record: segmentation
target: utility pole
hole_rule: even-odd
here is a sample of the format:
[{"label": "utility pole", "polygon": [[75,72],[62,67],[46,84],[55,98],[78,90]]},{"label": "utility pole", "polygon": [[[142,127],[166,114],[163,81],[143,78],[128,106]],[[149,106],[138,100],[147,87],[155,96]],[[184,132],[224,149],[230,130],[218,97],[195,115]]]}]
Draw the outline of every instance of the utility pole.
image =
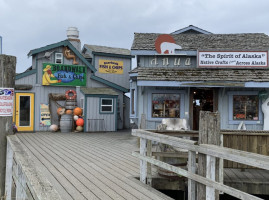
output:
[{"label": "utility pole", "polygon": [[[10,108],[4,109],[6,108],[0,106],[0,198],[4,196],[5,188],[5,178],[6,158],[6,154],[7,138],[6,140],[7,135],[13,134],[12,121],[12,112],[10,113],[9,114]],[[2,55],[0,55],[0,91],[1,89],[0,98],[0,102],[4,102],[5,100],[9,98],[1,98],[1,97],[9,95],[11,90],[3,90],[6,88],[15,88],[16,57],[12,56]],[[13,91],[13,95],[15,95],[14,93]]]}]

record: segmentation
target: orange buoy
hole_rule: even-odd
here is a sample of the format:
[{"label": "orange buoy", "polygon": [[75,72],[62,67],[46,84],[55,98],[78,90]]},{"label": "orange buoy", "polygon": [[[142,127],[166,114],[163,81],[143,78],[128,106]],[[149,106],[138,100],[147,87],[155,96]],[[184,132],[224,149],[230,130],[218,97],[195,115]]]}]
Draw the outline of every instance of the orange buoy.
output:
[{"label": "orange buoy", "polygon": [[59,107],[57,110],[57,114],[59,115],[63,115],[65,112],[65,108]]},{"label": "orange buoy", "polygon": [[72,114],[74,112],[71,110],[66,110],[66,114]]},{"label": "orange buoy", "polygon": [[77,95],[76,91],[72,90],[67,90],[65,94],[66,99],[67,99],[71,100],[76,99]]},{"label": "orange buoy", "polygon": [[74,116],[75,115],[79,115],[78,116],[82,115],[82,109],[80,107],[76,107],[73,111]]},{"label": "orange buoy", "polygon": [[83,126],[84,124],[84,120],[82,118],[78,118],[80,119],[77,119],[76,124],[78,126]]}]

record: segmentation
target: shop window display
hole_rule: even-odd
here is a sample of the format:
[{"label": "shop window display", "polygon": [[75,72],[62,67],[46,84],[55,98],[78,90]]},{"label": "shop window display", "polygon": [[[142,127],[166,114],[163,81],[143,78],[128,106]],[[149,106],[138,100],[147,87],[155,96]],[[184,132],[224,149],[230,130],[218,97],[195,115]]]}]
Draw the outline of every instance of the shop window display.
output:
[{"label": "shop window display", "polygon": [[233,119],[236,120],[259,120],[259,100],[257,95],[234,95],[233,98]]},{"label": "shop window display", "polygon": [[152,118],[179,118],[180,116],[180,95],[178,94],[152,94]]}]

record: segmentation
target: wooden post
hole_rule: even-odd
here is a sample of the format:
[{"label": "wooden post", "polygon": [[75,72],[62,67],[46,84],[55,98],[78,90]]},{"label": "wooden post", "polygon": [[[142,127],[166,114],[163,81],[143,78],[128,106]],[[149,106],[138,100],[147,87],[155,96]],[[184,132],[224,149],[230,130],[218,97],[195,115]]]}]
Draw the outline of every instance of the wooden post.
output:
[{"label": "wooden post", "polygon": [[7,143],[7,148],[6,165],[6,169],[5,186],[5,192],[6,200],[11,200],[12,181],[12,175],[13,159],[13,151],[9,143]]},{"label": "wooden post", "polygon": [[[220,117],[218,112],[214,112],[202,111],[200,112],[199,127],[199,144],[209,144],[220,145]],[[213,180],[219,181],[219,159],[213,160],[216,159],[212,157],[208,158],[208,162],[209,166],[211,166],[211,169],[215,171],[215,176],[210,175],[210,170],[206,174],[207,170],[207,162],[206,155],[202,154],[199,154],[198,159],[198,175],[205,177],[211,178]],[[213,191],[211,190],[206,190],[206,186],[201,184],[197,184],[197,195],[199,198],[199,200],[205,200],[206,198],[206,191],[211,192]],[[219,192],[215,192],[215,199],[218,200],[219,198]],[[213,164],[216,166],[214,167],[212,166]],[[215,161],[216,163],[215,165],[214,163]],[[216,170],[213,169],[215,168]]]},{"label": "wooden post", "polygon": [[[151,186],[152,184],[152,167],[151,163],[147,163],[147,184]],[[148,157],[152,157],[152,142],[151,140],[147,140],[147,155]]]},{"label": "wooden post", "polygon": [[[145,184],[146,184],[147,168],[147,162],[143,160],[140,160],[140,181],[144,183]],[[146,148],[147,141],[146,139],[140,138],[140,155],[145,156],[146,156],[146,154],[147,146]]]},{"label": "wooden post", "polygon": [[[196,174],[196,152],[192,151],[189,151],[188,154],[188,171],[192,173]],[[194,180],[188,179],[188,200],[194,200],[198,199],[196,197],[196,182]]]},{"label": "wooden post", "polygon": [[[0,134],[0,197],[4,196],[5,194],[5,182],[6,162],[6,153],[7,143],[6,136],[13,133],[12,124],[12,116],[0,116],[0,125],[1,129]],[[15,86],[15,81],[16,61],[16,57],[12,56],[2,55],[0,55],[0,88],[14,88]]]}]

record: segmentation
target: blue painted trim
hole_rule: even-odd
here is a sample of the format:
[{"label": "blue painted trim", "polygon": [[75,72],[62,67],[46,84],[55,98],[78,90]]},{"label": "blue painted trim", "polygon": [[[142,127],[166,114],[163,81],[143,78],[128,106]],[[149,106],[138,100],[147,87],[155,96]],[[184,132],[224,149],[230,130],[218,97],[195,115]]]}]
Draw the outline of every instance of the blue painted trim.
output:
[{"label": "blue painted trim", "polygon": [[154,121],[160,121],[164,118],[152,118],[152,95],[153,93],[164,94],[179,94],[180,96],[180,118],[185,118],[185,99],[186,91],[182,90],[175,90],[171,91],[163,90],[150,90],[152,91],[148,92],[148,107],[147,112],[148,110],[147,116],[147,120]]},{"label": "blue painted trim", "polygon": [[82,56],[82,54],[67,40],[65,40],[54,44],[48,45],[47,46],[32,50],[28,53],[28,57],[39,53],[42,52],[59,47],[63,46],[67,46],[73,51],[75,55],[81,59],[86,65],[87,66],[94,72],[98,71]]},{"label": "blue painted trim", "polygon": [[[130,85],[130,118],[136,118],[137,116],[137,87],[136,83],[134,87],[131,87]],[[132,89],[134,89],[134,114],[132,114],[132,91],[131,93]]]},{"label": "blue painted trim", "polygon": [[269,82],[246,82],[245,85],[246,88],[269,88]]},{"label": "blue painted trim", "polygon": [[263,124],[263,116],[261,108],[261,104],[262,104],[261,100],[259,100],[259,119],[258,121],[250,120],[233,120],[233,96],[236,95],[257,95],[258,97],[258,92],[260,91],[229,91],[228,93],[227,91],[228,99],[228,114],[229,124],[232,125],[240,124],[243,121],[246,125],[250,124],[251,125],[259,125]]},{"label": "blue painted trim", "polygon": [[33,74],[37,73],[37,70],[36,69],[32,69],[32,70],[27,71],[19,74],[15,76],[15,80],[17,80],[28,76]]},{"label": "blue painted trim", "polygon": [[[114,114],[115,109],[114,106],[114,101],[115,103],[114,99],[116,98],[108,98],[100,97],[99,100],[99,114]],[[112,100],[112,111],[106,112],[107,111],[102,111],[102,105],[101,107],[102,103],[102,99],[107,99]]]},{"label": "blue painted trim", "polygon": [[114,99],[116,100],[115,103],[115,108],[116,112],[115,113],[115,130],[116,132],[118,128],[117,124],[118,120],[118,115],[117,117],[118,111],[118,106],[117,108],[118,102],[118,98]]},{"label": "blue painted trim", "polygon": [[212,34],[212,33],[207,31],[195,26],[191,25],[190,26],[180,29],[171,33],[172,34],[180,34],[190,30],[193,30],[199,32],[203,34]]},{"label": "blue painted trim", "polygon": [[84,117],[84,128],[83,126],[84,132],[88,131],[85,129],[88,128],[86,123],[88,122],[87,117],[87,98],[88,97],[84,96],[84,111],[83,109]]},{"label": "blue painted trim", "polygon": [[2,54],[2,36],[0,36],[0,54]]},{"label": "blue painted trim", "polygon": [[142,55],[140,56],[147,55],[152,55],[157,56],[155,55],[162,56],[182,56],[180,55],[187,56],[197,56],[197,52],[196,50],[190,51],[192,50],[188,51],[177,50],[176,49],[175,54],[168,55],[166,54],[162,55],[164,54],[159,54],[154,50],[131,50],[131,55]]},{"label": "blue painted trim", "polygon": [[106,80],[102,78],[98,77],[93,74],[92,74],[90,78],[94,80],[102,83],[108,86],[121,91],[125,93],[127,93],[129,90],[116,84]]}]

